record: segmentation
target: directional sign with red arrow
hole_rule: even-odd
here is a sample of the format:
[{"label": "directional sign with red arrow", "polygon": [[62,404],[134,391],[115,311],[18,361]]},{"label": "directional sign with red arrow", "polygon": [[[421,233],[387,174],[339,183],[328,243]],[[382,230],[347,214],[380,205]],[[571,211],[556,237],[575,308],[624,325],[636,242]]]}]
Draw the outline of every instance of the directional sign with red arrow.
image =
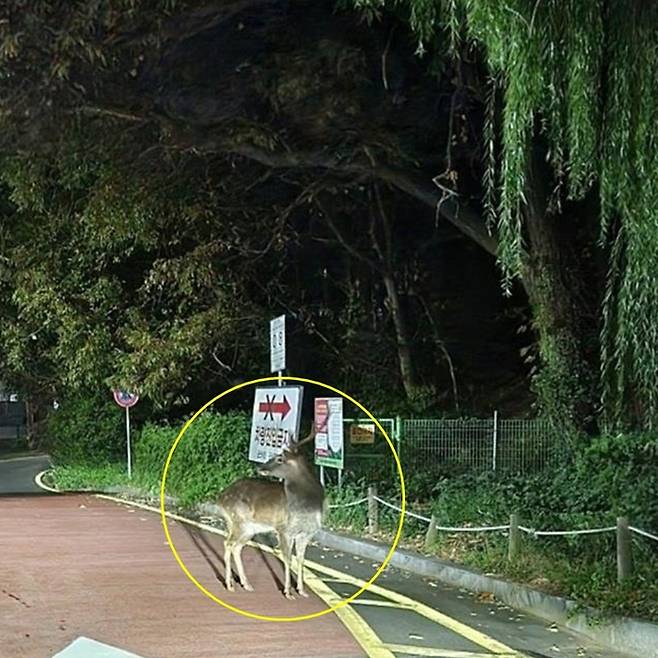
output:
[{"label": "directional sign with red arrow", "polygon": [[262,463],[279,453],[299,437],[299,429],[303,388],[299,386],[292,386],[278,387],[256,388],[252,417],[252,423],[249,460]]},{"label": "directional sign with red arrow", "polygon": [[280,403],[276,401],[276,394],[271,399],[268,395],[265,402],[259,402],[259,412],[264,413],[264,418],[267,419],[268,417],[272,420],[274,420],[274,414],[280,414],[282,421],[287,416],[291,408],[286,395],[283,395],[283,399]]}]

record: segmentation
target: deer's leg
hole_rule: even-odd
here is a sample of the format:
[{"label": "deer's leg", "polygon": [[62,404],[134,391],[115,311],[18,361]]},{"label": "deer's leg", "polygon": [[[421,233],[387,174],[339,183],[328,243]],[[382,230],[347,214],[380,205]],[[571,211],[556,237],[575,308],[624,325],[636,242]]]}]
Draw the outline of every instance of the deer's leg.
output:
[{"label": "deer's leg", "polygon": [[279,541],[284,561],[285,574],[284,581],[284,594],[288,599],[292,599],[293,597],[291,593],[291,578],[290,569],[292,546],[289,538],[283,531],[279,536]]},{"label": "deer's leg", "polygon": [[225,586],[228,591],[234,591],[234,587],[232,575],[231,560],[232,553],[234,549],[234,542],[230,533],[224,541],[224,551],[225,573]]},{"label": "deer's leg", "polygon": [[254,589],[248,580],[245,573],[244,567],[242,562],[241,555],[244,544],[248,542],[251,537],[240,537],[233,549],[233,554],[241,584],[246,591],[254,591]]},{"label": "deer's leg", "polygon": [[297,591],[300,596],[307,597],[308,595],[304,589],[303,578],[303,568],[306,549],[309,542],[309,538],[305,536],[298,536],[295,540],[297,564]]}]

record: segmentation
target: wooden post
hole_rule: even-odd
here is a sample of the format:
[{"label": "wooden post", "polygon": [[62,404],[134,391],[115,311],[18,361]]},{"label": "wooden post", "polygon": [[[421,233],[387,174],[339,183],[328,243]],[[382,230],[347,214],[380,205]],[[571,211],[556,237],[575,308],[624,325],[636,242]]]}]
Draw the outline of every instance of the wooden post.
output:
[{"label": "wooden post", "polygon": [[377,494],[377,490],[376,486],[372,485],[368,487],[368,530],[370,534],[378,533],[378,506],[376,498]]},{"label": "wooden post", "polygon": [[432,513],[430,520],[429,526],[426,534],[424,546],[427,551],[435,544],[437,538],[436,519],[435,515]]},{"label": "wooden post", "polygon": [[510,515],[509,541],[508,548],[508,561],[513,562],[519,557],[521,540],[519,527],[519,516],[516,512]]},{"label": "wooden post", "polygon": [[620,584],[632,575],[631,535],[629,529],[628,517],[617,517],[617,579]]}]

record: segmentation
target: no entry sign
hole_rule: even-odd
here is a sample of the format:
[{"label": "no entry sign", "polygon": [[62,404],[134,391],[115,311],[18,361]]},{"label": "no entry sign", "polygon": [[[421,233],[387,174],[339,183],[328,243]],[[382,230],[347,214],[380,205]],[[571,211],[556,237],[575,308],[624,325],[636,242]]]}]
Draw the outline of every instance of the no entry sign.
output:
[{"label": "no entry sign", "polygon": [[130,431],[130,414],[129,409],[136,404],[139,399],[139,395],[127,391],[113,390],[113,396],[116,403],[121,407],[125,409],[126,435],[127,465],[128,475],[130,479],[132,476],[132,457]]},{"label": "no entry sign", "polygon": [[288,386],[284,387],[265,387],[256,389],[253,409],[249,460],[262,463],[274,456],[281,453],[283,449],[290,446],[292,438],[298,439],[303,391],[303,386]]},{"label": "no entry sign", "polygon": [[115,402],[120,406],[124,408],[129,408],[135,405],[139,399],[139,397],[137,394],[125,391],[118,390],[114,390],[113,394]]}]

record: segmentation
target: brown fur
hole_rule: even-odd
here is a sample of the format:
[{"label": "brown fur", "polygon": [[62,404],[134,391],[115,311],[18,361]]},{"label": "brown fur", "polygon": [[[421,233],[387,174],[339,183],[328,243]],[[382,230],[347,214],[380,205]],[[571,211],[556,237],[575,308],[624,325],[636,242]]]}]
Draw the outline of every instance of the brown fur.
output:
[{"label": "brown fur", "polygon": [[285,568],[284,594],[290,599],[290,564],[294,547],[296,551],[298,564],[297,589],[300,595],[305,596],[303,585],[303,563],[306,548],[312,536],[321,526],[324,501],[324,491],[304,457],[295,451],[285,451],[260,467],[261,474],[282,478],[284,483],[252,478],[239,480],[231,485],[220,495],[218,502],[227,526],[228,533],[225,542],[226,587],[230,590],[234,589],[231,563],[234,559],[241,583],[246,590],[254,590],[246,577],[241,558],[242,547],[255,535],[266,532],[274,532],[278,537],[284,560]]}]

